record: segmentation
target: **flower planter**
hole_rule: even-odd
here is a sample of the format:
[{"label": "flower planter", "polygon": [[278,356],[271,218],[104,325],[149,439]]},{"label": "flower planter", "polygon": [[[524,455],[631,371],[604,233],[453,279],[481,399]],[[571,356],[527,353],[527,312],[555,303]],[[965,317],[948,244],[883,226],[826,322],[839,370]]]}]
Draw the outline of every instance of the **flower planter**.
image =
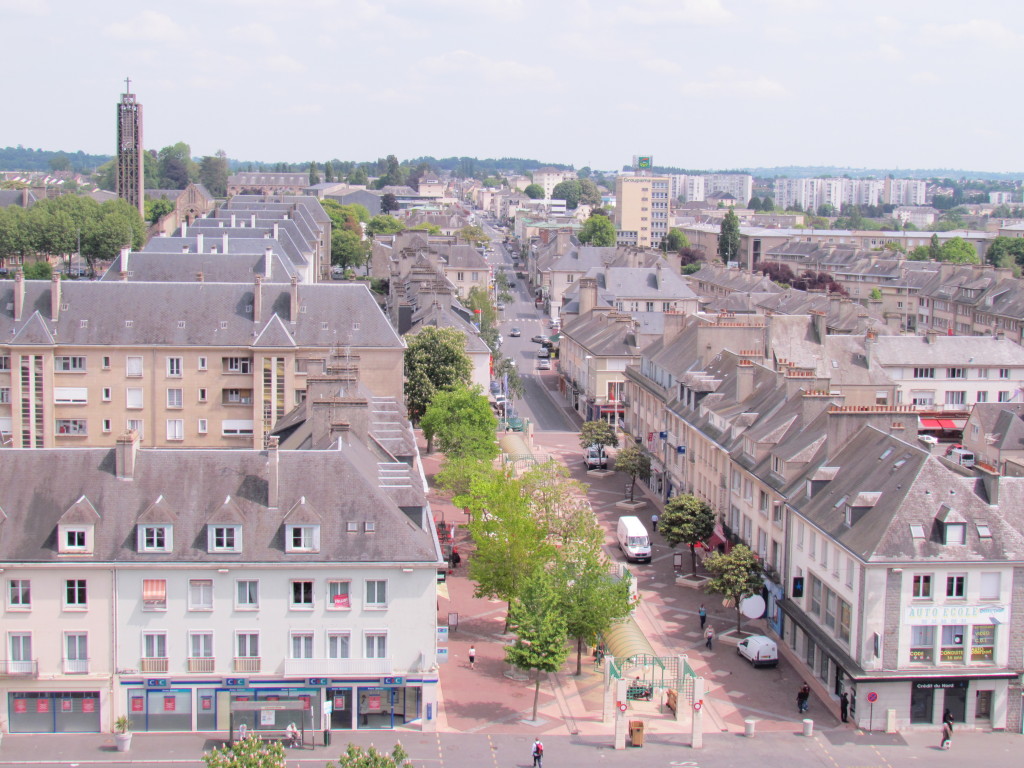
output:
[{"label": "flower planter", "polygon": [[132,733],[115,733],[115,737],[116,747],[118,752],[125,752],[129,750],[132,742]]}]

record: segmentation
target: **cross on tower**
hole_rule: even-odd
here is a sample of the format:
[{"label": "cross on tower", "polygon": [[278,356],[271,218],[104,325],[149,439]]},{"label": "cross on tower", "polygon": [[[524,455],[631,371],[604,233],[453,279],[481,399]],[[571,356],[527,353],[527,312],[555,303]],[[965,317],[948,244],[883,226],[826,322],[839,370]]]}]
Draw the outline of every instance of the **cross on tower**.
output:
[{"label": "cross on tower", "polygon": [[126,93],[130,93],[131,92],[130,87],[130,78],[126,78]]}]

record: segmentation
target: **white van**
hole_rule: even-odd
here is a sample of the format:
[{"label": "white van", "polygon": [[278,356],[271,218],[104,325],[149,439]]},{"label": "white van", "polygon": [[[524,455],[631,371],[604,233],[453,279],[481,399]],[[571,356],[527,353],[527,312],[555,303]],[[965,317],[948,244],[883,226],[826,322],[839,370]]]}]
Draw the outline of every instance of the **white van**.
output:
[{"label": "white van", "polygon": [[966,468],[975,467],[975,455],[970,451],[961,447],[951,449],[947,454],[949,460]]},{"label": "white van", "polygon": [[646,529],[637,516],[624,516],[619,519],[617,527],[617,538],[619,546],[628,562],[651,562],[651,549],[650,538]]},{"label": "white van", "polygon": [[761,635],[755,635],[742,640],[737,647],[737,653],[748,660],[754,666],[776,666],[778,662],[778,652],[776,642],[767,636]]}]

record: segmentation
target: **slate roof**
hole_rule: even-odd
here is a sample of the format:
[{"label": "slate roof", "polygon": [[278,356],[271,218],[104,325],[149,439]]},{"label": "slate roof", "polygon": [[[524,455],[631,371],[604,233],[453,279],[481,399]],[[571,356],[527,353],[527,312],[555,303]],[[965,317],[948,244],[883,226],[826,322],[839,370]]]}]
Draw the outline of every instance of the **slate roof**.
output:
[{"label": "slate roof", "polygon": [[872,357],[872,364],[876,362],[882,366],[933,367],[937,365],[1012,366],[1024,366],[1024,348],[1008,339],[968,336],[879,336]]},{"label": "slate roof", "polygon": [[[139,282],[186,282],[197,279],[201,272],[204,280],[210,282],[227,282],[252,284],[256,275],[263,276],[264,282],[289,283],[291,277],[299,275],[290,259],[283,255],[280,245],[276,241],[260,240],[254,242],[277,246],[271,258],[271,269],[269,278],[265,270],[266,264],[265,255],[248,248],[238,253],[183,253],[151,251],[131,252],[128,257],[128,280]],[[100,279],[104,281],[121,281],[122,259],[120,253]],[[241,245],[239,241],[232,239],[231,246]]]}]

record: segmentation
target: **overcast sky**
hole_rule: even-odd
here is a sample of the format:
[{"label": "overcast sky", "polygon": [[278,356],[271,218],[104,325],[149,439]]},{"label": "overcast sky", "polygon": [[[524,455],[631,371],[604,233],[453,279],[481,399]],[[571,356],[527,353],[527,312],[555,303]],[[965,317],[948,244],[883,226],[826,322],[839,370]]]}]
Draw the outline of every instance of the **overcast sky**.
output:
[{"label": "overcast sky", "polygon": [[785,164],[1024,171],[1019,82],[1024,49],[1024,4],[1016,0],[355,0],[181,0],[167,3],[69,0],[0,0],[0,19],[5,63],[0,144],[111,154],[115,143],[115,106],[128,75],[144,109],[144,142],[150,150],[184,140],[198,156],[224,149],[230,157],[246,160],[372,159],[392,153],[401,159],[419,156],[525,157],[604,169],[620,167],[635,154],[652,154],[656,164],[705,169]]}]

